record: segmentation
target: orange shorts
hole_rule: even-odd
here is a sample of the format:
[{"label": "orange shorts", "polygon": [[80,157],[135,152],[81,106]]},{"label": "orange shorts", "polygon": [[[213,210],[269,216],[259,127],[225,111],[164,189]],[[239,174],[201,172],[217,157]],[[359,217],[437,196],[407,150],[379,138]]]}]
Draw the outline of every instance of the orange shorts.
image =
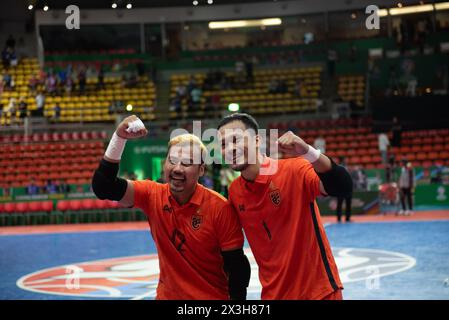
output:
[{"label": "orange shorts", "polygon": [[343,291],[339,289],[328,295],[323,298],[323,300],[343,300],[342,292]]}]

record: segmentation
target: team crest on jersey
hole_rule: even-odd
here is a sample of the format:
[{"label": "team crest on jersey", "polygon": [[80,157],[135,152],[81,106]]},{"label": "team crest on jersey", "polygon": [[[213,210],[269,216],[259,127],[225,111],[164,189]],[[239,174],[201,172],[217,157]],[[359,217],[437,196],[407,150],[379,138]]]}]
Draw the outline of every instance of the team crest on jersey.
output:
[{"label": "team crest on jersey", "polygon": [[171,213],[172,212],[172,208],[170,207],[166,204],[165,206],[164,204],[163,210],[164,212]]},{"label": "team crest on jersey", "polygon": [[201,224],[203,221],[203,216],[201,215],[193,215],[192,218],[191,223],[192,227],[194,230],[198,230],[199,229]]},{"label": "team crest on jersey", "polygon": [[273,182],[270,182],[269,189],[270,189],[269,193],[271,200],[272,201],[274,205],[279,206],[281,202],[281,198],[280,191],[274,184]]},{"label": "team crest on jersey", "polygon": [[279,206],[281,202],[281,198],[280,191],[278,190],[274,190],[270,192],[270,196],[271,200],[274,205]]}]

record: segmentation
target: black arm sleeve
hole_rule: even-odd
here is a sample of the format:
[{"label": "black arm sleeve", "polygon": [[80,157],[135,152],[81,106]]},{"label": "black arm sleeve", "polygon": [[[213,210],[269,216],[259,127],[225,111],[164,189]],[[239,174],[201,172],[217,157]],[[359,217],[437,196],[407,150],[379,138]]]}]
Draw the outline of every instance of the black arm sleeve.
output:
[{"label": "black arm sleeve", "polygon": [[351,177],[347,170],[342,166],[338,165],[329,157],[332,164],[332,169],[324,173],[317,173],[320,179],[323,184],[325,190],[328,195],[338,197],[346,197],[351,196],[353,188],[353,182]]},{"label": "black arm sleeve", "polygon": [[95,194],[99,199],[103,200],[105,199],[119,201],[122,199],[125,194],[127,187],[127,181],[124,179],[117,176],[119,169],[119,163],[112,163],[103,159],[100,162],[99,166],[94,173],[92,180],[92,189]]},{"label": "black arm sleeve", "polygon": [[222,255],[224,260],[224,270],[228,275],[228,279],[229,295],[231,300],[246,300],[247,288],[249,284],[251,272],[250,264],[248,259],[241,248],[236,250],[228,251],[222,251]]}]

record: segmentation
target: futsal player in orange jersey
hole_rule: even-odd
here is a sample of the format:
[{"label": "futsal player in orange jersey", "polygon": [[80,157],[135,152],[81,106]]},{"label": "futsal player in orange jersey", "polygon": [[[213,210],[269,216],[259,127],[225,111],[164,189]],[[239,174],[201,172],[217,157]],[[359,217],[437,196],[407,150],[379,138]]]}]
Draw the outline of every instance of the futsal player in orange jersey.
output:
[{"label": "futsal player in orange jersey", "polygon": [[[352,191],[352,179],[344,168],[335,164],[331,159],[307,144],[299,137],[289,131],[277,140],[278,148],[288,159],[275,160],[260,153],[260,144],[259,127],[255,119],[249,115],[236,113],[224,118],[218,126],[222,152],[231,163],[231,169],[241,172],[241,176],[233,181],[229,189],[229,199],[238,212],[242,226],[259,268],[259,278],[262,285],[262,299],[342,299],[342,286],[335,261],[321,220],[319,210],[315,200],[319,195],[343,196]],[[251,162],[251,151],[254,155]]]},{"label": "futsal player in orange jersey", "polygon": [[[150,180],[138,181],[130,181],[117,177],[121,155],[127,139],[143,137],[148,133],[142,122],[135,115],[125,119],[118,127],[99,166],[94,175],[92,183],[93,189],[98,198],[118,201],[126,207],[136,207],[142,209],[148,217],[151,233],[156,245],[159,259],[160,275],[157,291],[157,299],[246,299],[246,291],[250,276],[250,265],[242,249],[244,240],[241,226],[236,213],[228,201],[217,193],[198,184],[198,178],[203,175],[205,167],[200,156],[206,151],[205,147],[197,137],[189,134],[178,136],[170,140],[164,166],[165,180],[169,183],[161,184]],[[199,153],[200,157],[195,159]]]}]

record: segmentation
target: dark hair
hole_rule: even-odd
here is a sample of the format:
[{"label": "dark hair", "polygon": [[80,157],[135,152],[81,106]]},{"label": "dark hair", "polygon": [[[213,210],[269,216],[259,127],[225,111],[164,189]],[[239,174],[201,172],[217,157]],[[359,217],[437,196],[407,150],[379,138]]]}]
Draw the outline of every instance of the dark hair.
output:
[{"label": "dark hair", "polygon": [[257,122],[251,115],[244,113],[234,113],[232,114],[227,116],[222,119],[219,123],[217,129],[219,129],[225,125],[231,122],[235,121],[239,121],[243,122],[247,130],[248,129],[253,129],[257,135],[259,128],[259,126]]}]

